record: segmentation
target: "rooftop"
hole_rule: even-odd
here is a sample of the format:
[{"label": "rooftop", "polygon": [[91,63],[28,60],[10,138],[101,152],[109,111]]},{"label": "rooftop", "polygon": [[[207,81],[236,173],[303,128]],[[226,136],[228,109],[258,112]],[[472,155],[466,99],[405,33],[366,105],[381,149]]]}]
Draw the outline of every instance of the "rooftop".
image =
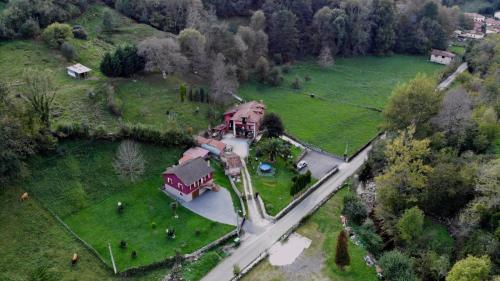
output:
[{"label": "rooftop", "polygon": [[223,142],[213,139],[209,139],[199,136],[197,136],[196,139],[197,144],[199,145],[206,144],[216,148],[221,152],[222,152],[225,150],[226,144],[223,143]]},{"label": "rooftop", "polygon": [[193,159],[201,157],[201,158],[205,158],[209,153],[209,151],[203,148],[197,147],[193,148],[191,148],[189,149],[183,153],[183,157],[179,160],[179,164],[181,164]]},{"label": "rooftop", "polygon": [[67,67],[67,69],[71,71],[79,74],[89,72],[91,71],[91,69],[83,65],[78,63],[79,64],[77,64]]},{"label": "rooftop", "polygon": [[199,157],[188,161],[178,165],[177,166],[173,166],[167,169],[163,174],[173,174],[177,176],[184,184],[189,186],[197,181],[203,177],[213,172],[214,171],[209,165],[203,158]]},{"label": "rooftop", "polygon": [[245,103],[234,107],[226,112],[225,114],[233,114],[231,120],[241,121],[243,117],[246,118],[247,122],[251,122],[258,123],[264,117],[265,106],[262,102],[252,101],[251,102]]},{"label": "rooftop", "polygon": [[432,55],[436,56],[453,57],[451,58],[455,57],[455,54],[447,51],[441,50],[433,49],[431,52]]}]

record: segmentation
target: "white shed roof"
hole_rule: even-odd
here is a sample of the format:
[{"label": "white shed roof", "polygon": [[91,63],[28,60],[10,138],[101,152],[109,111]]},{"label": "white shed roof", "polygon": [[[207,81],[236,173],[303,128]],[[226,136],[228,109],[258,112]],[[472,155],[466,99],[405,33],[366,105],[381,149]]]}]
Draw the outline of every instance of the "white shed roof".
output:
[{"label": "white shed roof", "polygon": [[78,63],[79,64],[77,64],[67,67],[67,69],[71,71],[79,74],[89,72],[91,71],[91,69],[83,65]]}]

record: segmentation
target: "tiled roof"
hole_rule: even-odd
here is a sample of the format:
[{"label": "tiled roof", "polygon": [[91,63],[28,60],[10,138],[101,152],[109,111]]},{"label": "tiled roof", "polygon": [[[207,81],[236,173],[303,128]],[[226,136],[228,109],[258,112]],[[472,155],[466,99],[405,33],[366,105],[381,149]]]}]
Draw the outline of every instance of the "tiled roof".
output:
[{"label": "tiled roof", "polygon": [[175,174],[184,184],[189,186],[199,180],[203,177],[213,172],[214,171],[207,163],[203,158],[197,158],[186,162],[169,168],[162,174]]},{"label": "tiled roof", "polygon": [[258,123],[264,117],[265,107],[263,103],[255,101],[250,102],[246,103],[234,107],[224,114],[233,114],[230,120],[238,121],[242,121],[242,118],[246,118],[247,122]]}]

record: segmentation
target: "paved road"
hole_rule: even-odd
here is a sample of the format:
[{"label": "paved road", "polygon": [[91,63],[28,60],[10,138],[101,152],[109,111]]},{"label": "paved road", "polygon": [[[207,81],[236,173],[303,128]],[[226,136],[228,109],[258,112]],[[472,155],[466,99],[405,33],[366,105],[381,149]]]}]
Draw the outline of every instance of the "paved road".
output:
[{"label": "paved road", "polygon": [[239,248],[230,256],[218,265],[201,280],[205,281],[224,281],[231,280],[233,276],[233,267],[236,263],[243,269],[264,253],[285,234],[302,220],[306,216],[320,205],[324,199],[339,189],[344,181],[356,171],[363,164],[367,157],[367,153],[371,148],[371,146],[366,148],[357,156],[348,163],[344,163],[339,166],[339,172],[329,179],[321,186],[300,203],[282,218],[275,223],[271,225],[262,233],[250,240],[243,242]]},{"label": "paved road", "polygon": [[466,62],[463,62],[456,70],[456,71],[439,84],[437,87],[438,90],[443,90],[449,87],[454,80],[455,80],[457,76],[466,70],[467,70],[468,66]]}]

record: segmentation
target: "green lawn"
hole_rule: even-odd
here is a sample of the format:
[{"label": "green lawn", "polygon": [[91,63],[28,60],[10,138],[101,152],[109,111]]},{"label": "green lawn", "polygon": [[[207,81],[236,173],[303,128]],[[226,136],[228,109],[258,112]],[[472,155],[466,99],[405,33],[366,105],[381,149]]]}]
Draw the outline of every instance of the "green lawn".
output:
[{"label": "green lawn", "polygon": [[[251,150],[247,165],[252,181],[254,191],[259,193],[265,205],[266,210],[269,215],[275,215],[285,207],[293,200],[293,196],[290,195],[290,188],[292,184],[292,178],[296,175],[282,158],[278,158],[274,163],[268,162],[268,157],[264,156],[261,157],[256,160],[255,154],[255,150]],[[259,163],[270,163],[275,170],[275,174],[272,176],[266,176],[258,174],[258,167]],[[300,153],[300,149],[292,146],[292,156],[297,157]],[[316,180],[314,178],[313,181],[309,186],[313,184]]]},{"label": "green lawn", "polygon": [[456,45],[453,45],[449,47],[449,51],[450,51],[460,56],[463,56],[465,53],[465,47]]},{"label": "green lawn", "polygon": [[[0,250],[1,254],[0,263],[0,280],[10,281],[19,280],[41,280],[39,279],[30,279],[35,271],[42,267],[46,267],[51,274],[56,275],[57,279],[45,279],[49,280],[73,280],[83,281],[106,280],[122,280],[124,279],[113,276],[112,271],[103,264],[79,242],[61,226],[32,194],[30,200],[20,203],[17,198],[26,190],[21,184],[0,190],[0,225],[5,226],[0,228]],[[139,280],[143,281],[150,280],[159,280],[167,273],[167,269],[158,269],[126,280]],[[77,266],[71,266],[70,260],[75,251],[80,256]]]},{"label": "green lawn", "polygon": [[[428,62],[427,57],[394,55],[390,57],[374,57],[338,58],[334,66],[325,70],[316,65],[315,61],[299,62],[293,64],[290,72],[285,75],[285,81],[280,87],[274,88],[254,82],[243,84],[239,91],[239,95],[248,100],[264,100],[269,111],[278,113],[283,119],[287,132],[304,141],[341,156],[348,145],[348,155],[353,153],[365,144],[377,134],[379,125],[383,118],[379,111],[384,107],[392,90],[397,84],[410,80],[419,72],[434,74],[440,70],[441,66]],[[297,76],[301,81],[301,90],[295,90],[290,87],[291,81]],[[304,81],[306,76],[310,77],[311,81]],[[309,94],[314,94],[316,98],[311,98]]]},{"label": "green lawn", "polygon": [[[32,177],[24,184],[29,191],[42,201],[44,205],[56,212],[75,232],[94,247],[106,261],[110,262],[108,243],[112,246],[115,260],[119,270],[159,261],[174,254],[176,250],[186,253],[190,253],[230,231],[233,227],[212,222],[180,207],[177,212],[179,219],[175,219],[170,206],[172,200],[159,189],[162,183],[161,173],[166,167],[175,163],[181,153],[180,149],[170,149],[140,144],[147,163],[144,175],[137,181],[133,183],[120,179],[116,174],[112,166],[113,159],[118,143],[81,141],[63,142],[59,149],[62,155],[38,157],[31,163]],[[165,228],[174,228],[176,232],[176,239],[166,239]],[[117,212],[117,202],[122,202],[125,207],[122,215]],[[121,239],[127,241],[128,245],[127,249],[118,248]],[[130,255],[134,249],[139,255],[133,260]],[[195,237],[196,229],[201,231],[200,237]],[[154,222],[157,228],[151,227]]]},{"label": "green lawn", "polygon": [[[298,228],[297,232],[302,235],[312,240],[311,246],[302,253],[306,260],[311,258],[311,262],[304,262],[305,267],[302,270],[309,272],[311,264],[323,260],[322,270],[310,272],[308,280],[356,281],[374,281],[378,280],[376,276],[374,268],[367,267],[363,259],[365,253],[364,249],[349,242],[349,252],[351,260],[351,265],[344,271],[340,271],[334,263],[336,240],[338,235],[342,228],[339,216],[341,211],[342,199],[348,192],[347,188],[343,188],[327,202]],[[247,275],[242,279],[245,281],[282,281],[293,279],[294,276],[288,277],[284,271],[277,267],[272,266],[266,259],[258,265]],[[301,262],[297,262],[289,266],[302,266]]]},{"label": "green lawn", "polygon": [[181,103],[177,88],[184,82],[179,77],[173,76],[169,76],[165,80],[159,75],[139,76],[137,80],[121,81],[116,86],[117,95],[123,102],[123,120],[135,123],[142,123],[164,129],[174,126],[178,126],[182,129],[192,128],[194,133],[196,133],[208,127],[207,113],[208,109],[208,103],[189,102],[188,99]]}]

